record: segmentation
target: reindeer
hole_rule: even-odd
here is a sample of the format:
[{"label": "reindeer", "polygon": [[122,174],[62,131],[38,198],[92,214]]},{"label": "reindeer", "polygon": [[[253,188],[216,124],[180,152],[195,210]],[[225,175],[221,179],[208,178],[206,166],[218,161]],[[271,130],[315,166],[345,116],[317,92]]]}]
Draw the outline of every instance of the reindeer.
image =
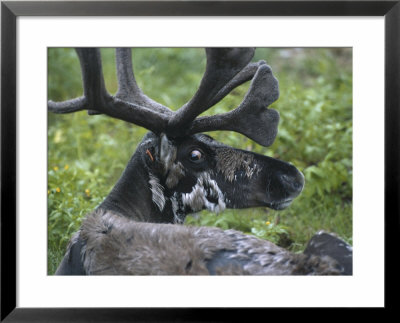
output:
[{"label": "reindeer", "polygon": [[[264,146],[271,146],[277,134],[279,112],[268,107],[279,98],[278,81],[265,61],[251,62],[255,48],[206,48],[206,69],[198,89],[190,101],[175,112],[147,97],[137,85],[132,66],[131,50],[127,48],[116,48],[116,59],[118,90],[114,97],[106,91],[103,77],[100,50],[95,48],[76,48],[81,64],[84,93],[82,97],[62,102],[48,101],[48,109],[55,113],[70,113],[87,109],[89,115],[103,114],[135,124],[149,130],[140,143],[119,180],[104,201],[84,219],[80,229],[72,238],[56,275],[169,275],[250,274],[295,275],[351,274],[351,248],[338,238],[326,233],[316,234],[303,254],[293,254],[271,243],[233,230],[177,225],[183,222],[187,214],[206,209],[213,212],[221,212],[226,208],[268,207],[276,210],[285,209],[301,192],[304,185],[304,175],[289,163],[251,152],[233,148],[223,144],[202,133],[214,130],[236,131]],[[199,117],[200,114],[212,107],[234,89],[251,79],[250,88],[239,106],[228,113]]]}]

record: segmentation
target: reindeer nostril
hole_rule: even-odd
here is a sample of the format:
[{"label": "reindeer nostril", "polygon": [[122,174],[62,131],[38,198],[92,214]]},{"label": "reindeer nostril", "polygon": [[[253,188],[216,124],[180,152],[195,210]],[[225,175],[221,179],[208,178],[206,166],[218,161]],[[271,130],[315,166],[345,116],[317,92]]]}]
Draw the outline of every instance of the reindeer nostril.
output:
[{"label": "reindeer nostril", "polygon": [[280,179],[282,184],[289,193],[299,193],[302,189],[304,185],[304,176],[300,172],[295,176],[291,176],[284,174],[280,176]]}]

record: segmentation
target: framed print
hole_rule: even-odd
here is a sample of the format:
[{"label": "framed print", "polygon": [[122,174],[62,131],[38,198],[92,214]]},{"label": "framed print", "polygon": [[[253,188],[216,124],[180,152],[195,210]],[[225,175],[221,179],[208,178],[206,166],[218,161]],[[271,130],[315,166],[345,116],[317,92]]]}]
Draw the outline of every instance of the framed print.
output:
[{"label": "framed print", "polygon": [[[399,109],[400,5],[398,1],[282,1],[204,1],[36,2],[4,1],[2,5],[2,78],[1,130],[2,145],[1,250],[1,319],[7,322],[30,320],[75,322],[91,320],[107,321],[146,320],[166,321],[181,317],[184,321],[209,319],[210,312],[217,318],[225,318],[227,307],[235,314],[234,308],[369,307],[390,309],[393,305],[389,291],[393,279],[390,253],[396,254],[395,243],[391,240],[398,232],[399,135],[398,131]],[[72,167],[60,159],[46,157],[54,142],[63,143],[69,127],[61,128],[59,124],[52,128],[47,113],[47,101],[55,92],[51,85],[75,82],[71,79],[53,80],[53,72],[69,59],[78,62],[66,47],[129,47],[140,48],[138,56],[150,57],[145,48],[174,48],[173,54],[157,54],[157,63],[163,57],[178,57],[181,48],[216,47],[270,48],[281,51],[279,55],[293,55],[293,47],[301,55],[310,56],[303,62],[318,73],[323,69],[340,83],[342,99],[352,103],[352,111],[348,117],[355,133],[347,133],[353,142],[346,148],[340,139],[332,148],[352,155],[351,165],[353,189],[349,196],[352,201],[352,228],[347,228],[354,248],[354,272],[350,277],[262,277],[226,276],[220,277],[146,276],[66,277],[53,275],[55,268],[49,270],[48,251],[48,198],[57,198],[63,187],[47,183],[57,177],[60,183],[69,181],[67,171]],[[351,72],[344,76],[315,58],[313,64],[310,59],[319,48],[325,49]],[[325,87],[286,103],[296,103],[299,111],[311,101],[310,97],[320,91],[330,91]],[[95,192],[97,183],[89,187],[80,186],[81,201],[88,201]],[[327,95],[330,106],[340,105],[339,98]],[[144,155],[152,162],[154,152],[149,148]],[[194,65],[184,54],[178,61]],[[193,158],[203,155],[204,151],[192,150]],[[312,145],[305,143],[304,150],[310,151]],[[149,66],[137,73],[149,73]],[[163,102],[170,102],[165,93]],[[304,88],[309,84],[304,76]],[[51,143],[47,132],[51,128]],[[52,59],[60,54],[59,61]],[[264,224],[271,221],[263,218]],[[345,137],[343,130],[339,138]],[[274,51],[265,52],[272,56]]]}]

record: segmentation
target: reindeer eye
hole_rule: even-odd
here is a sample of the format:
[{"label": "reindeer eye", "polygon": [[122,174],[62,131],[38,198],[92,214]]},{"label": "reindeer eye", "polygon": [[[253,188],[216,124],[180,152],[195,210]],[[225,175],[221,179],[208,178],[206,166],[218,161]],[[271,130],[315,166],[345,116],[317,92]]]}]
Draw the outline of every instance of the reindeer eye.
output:
[{"label": "reindeer eye", "polygon": [[197,150],[192,150],[190,153],[190,161],[194,162],[198,162],[202,160],[203,158],[203,153],[201,151]]}]

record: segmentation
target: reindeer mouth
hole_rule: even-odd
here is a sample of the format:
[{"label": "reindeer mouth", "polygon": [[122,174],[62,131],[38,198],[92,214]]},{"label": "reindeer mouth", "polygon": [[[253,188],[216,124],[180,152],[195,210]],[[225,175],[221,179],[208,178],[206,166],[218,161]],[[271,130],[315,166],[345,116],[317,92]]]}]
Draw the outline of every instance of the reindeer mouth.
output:
[{"label": "reindeer mouth", "polygon": [[293,199],[288,199],[283,201],[271,203],[267,203],[267,207],[268,207],[275,210],[282,210],[289,206],[292,203]]}]

